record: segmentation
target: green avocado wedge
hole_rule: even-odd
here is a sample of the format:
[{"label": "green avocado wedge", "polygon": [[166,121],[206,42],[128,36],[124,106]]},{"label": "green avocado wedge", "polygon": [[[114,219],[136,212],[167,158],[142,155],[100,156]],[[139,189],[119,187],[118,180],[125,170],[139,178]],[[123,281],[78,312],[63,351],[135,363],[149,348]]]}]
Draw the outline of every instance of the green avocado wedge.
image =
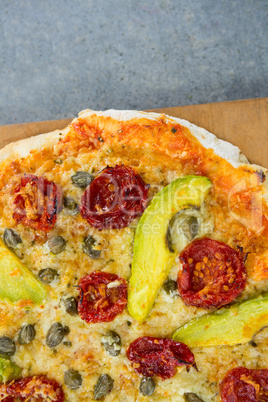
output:
[{"label": "green avocado wedge", "polygon": [[268,293],[266,295],[243,302],[239,304],[238,303],[226,308],[223,308],[210,314],[193,319],[174,332],[172,339],[181,342],[186,342],[189,347],[200,347],[224,345],[231,345],[242,344],[250,341],[256,333],[260,331],[264,327],[268,325]]},{"label": "green avocado wedge", "polygon": [[46,292],[43,286],[35,277],[31,272],[12,251],[7,248],[0,238],[0,298],[2,301],[14,303],[21,301],[29,301],[35,304],[40,305],[46,297]]},{"label": "green avocado wedge", "polygon": [[7,382],[16,379],[21,376],[22,369],[8,359],[6,358],[0,357],[0,383]]},{"label": "green avocado wedge", "polygon": [[173,181],[154,196],[151,202],[144,212],[138,224],[135,235],[134,243],[132,267],[132,273],[129,284],[128,297],[128,310],[132,317],[141,323],[145,321],[149,314],[159,291],[175,261],[177,254],[176,252],[172,252],[168,246],[166,237],[169,223],[173,216],[179,211],[186,208],[200,208],[204,201],[208,193],[211,186],[211,182],[207,177],[191,175]]}]

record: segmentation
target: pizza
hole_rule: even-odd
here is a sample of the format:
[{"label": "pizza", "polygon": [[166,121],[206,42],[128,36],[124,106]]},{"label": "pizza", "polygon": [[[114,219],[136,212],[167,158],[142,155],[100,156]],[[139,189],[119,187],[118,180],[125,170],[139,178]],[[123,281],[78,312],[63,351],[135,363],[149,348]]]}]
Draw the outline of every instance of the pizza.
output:
[{"label": "pizza", "polygon": [[268,294],[268,203],[267,170],[261,166],[251,165],[237,147],[218,139],[212,134],[182,119],[155,113],[109,110],[104,112],[84,110],[66,128],[10,144],[0,151],[0,398],[4,402],[27,401],[81,402],[98,400],[128,402],[140,401],[201,402],[241,402],[268,401]]}]

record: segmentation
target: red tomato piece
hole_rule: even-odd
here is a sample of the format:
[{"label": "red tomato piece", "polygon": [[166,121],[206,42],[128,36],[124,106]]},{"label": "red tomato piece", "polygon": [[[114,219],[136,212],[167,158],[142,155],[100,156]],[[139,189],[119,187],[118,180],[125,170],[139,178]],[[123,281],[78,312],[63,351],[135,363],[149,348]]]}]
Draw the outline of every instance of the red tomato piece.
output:
[{"label": "red tomato piece", "polygon": [[56,222],[57,218],[57,214],[62,208],[62,194],[58,186],[53,182],[46,180],[48,179],[31,174],[26,174],[21,177],[20,183],[15,186],[13,190],[13,197],[14,210],[13,217],[17,222],[29,227],[46,232],[52,229]]},{"label": "red tomato piece", "polygon": [[109,322],[113,320],[118,314],[122,313],[127,303],[127,284],[125,280],[114,274],[103,272],[94,272],[86,276],[79,281],[80,295],[78,303],[78,312],[81,318],[88,323]]},{"label": "red tomato piece", "polygon": [[244,264],[242,252],[235,250],[225,243],[206,238],[193,240],[181,253],[180,258],[183,270],[178,275],[178,289],[181,296],[186,305],[193,305],[198,307],[209,308],[219,307],[227,304],[231,302],[244,290],[246,283],[246,270]]},{"label": "red tomato piece", "polygon": [[81,215],[86,220],[94,227],[100,230],[105,229],[117,229],[125,227],[137,216],[142,214],[147,204],[147,198],[149,187],[135,171],[129,167],[116,165],[118,166],[105,168],[91,183],[84,192],[80,209]]},{"label": "red tomato piece", "polygon": [[55,380],[49,379],[45,376],[34,376],[32,377],[27,377],[4,384],[0,384],[0,400],[3,402],[13,402],[36,401],[40,402],[45,401],[60,402],[64,402],[64,394],[61,386]]},{"label": "red tomato piece", "polygon": [[222,402],[268,402],[268,369],[253,369],[251,370],[244,367],[237,367],[227,373],[220,385],[221,396]]},{"label": "red tomato piece", "polygon": [[133,366],[136,371],[144,376],[150,377],[155,375],[160,377],[163,379],[172,378],[176,373],[175,367],[180,366],[187,366],[187,367],[195,365],[195,359],[193,354],[188,347],[188,346],[183,343],[177,342],[170,339],[164,339],[145,336],[137,339],[131,343],[127,351],[127,356],[130,361],[133,362]]}]

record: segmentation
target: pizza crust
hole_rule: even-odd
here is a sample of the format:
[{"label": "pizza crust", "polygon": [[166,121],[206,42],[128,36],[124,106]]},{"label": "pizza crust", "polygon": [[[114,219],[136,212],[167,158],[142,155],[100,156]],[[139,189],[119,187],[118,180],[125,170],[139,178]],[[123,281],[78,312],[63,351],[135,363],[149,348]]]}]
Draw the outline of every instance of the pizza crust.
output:
[{"label": "pizza crust", "polygon": [[[225,159],[235,168],[245,165],[250,165],[252,170],[264,172],[266,180],[264,180],[265,198],[268,202],[268,182],[267,178],[268,174],[268,169],[258,165],[250,164],[246,157],[237,146],[218,138],[213,134],[205,129],[195,125],[186,120],[170,116],[165,114],[165,118],[172,122],[177,123],[188,128],[193,136],[207,149],[212,149],[215,154]],[[0,163],[6,160],[26,157],[32,151],[42,149],[43,146],[48,147],[54,146],[60,138],[60,135],[64,135],[68,133],[70,127],[67,127],[62,130],[57,130],[47,133],[41,134],[16,142],[11,143],[0,150]],[[96,111],[89,109],[85,109],[78,114],[78,118],[88,118],[92,115],[103,116],[107,116],[119,121],[126,121],[134,119],[145,118],[156,120],[164,115],[158,113],[128,110],[116,110],[112,109],[104,111]],[[76,122],[77,118],[76,118],[71,122]]]}]

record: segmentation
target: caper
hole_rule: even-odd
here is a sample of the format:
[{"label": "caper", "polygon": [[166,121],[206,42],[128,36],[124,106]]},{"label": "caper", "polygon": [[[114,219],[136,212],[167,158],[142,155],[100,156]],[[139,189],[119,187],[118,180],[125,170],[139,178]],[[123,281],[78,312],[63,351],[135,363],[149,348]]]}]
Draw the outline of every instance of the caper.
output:
[{"label": "caper", "polygon": [[83,247],[83,251],[87,254],[93,259],[96,259],[100,257],[101,252],[102,251],[95,248],[94,247],[95,243],[96,245],[96,241],[92,236],[88,235],[84,240]]},{"label": "caper", "polygon": [[21,237],[19,235],[15,230],[8,228],[6,229],[5,230],[3,236],[4,244],[5,242],[6,246],[13,249],[17,247],[18,245],[18,244],[22,243]]},{"label": "caper", "polygon": [[47,284],[47,285],[52,283],[54,280],[58,279],[59,275],[57,271],[55,269],[51,268],[47,268],[40,270],[38,273],[38,275],[42,283]]},{"label": "caper", "polygon": [[77,171],[71,178],[73,185],[80,188],[85,188],[92,182],[93,178],[93,176],[87,172],[81,171]]},{"label": "caper", "polygon": [[66,246],[66,242],[63,237],[59,236],[57,236],[50,238],[48,241],[48,246],[50,250],[53,254],[58,254],[62,252],[65,248]]},{"label": "caper", "polygon": [[190,241],[194,239],[198,233],[198,220],[196,216],[190,216],[183,222],[182,229],[186,238]]},{"label": "caper", "polygon": [[70,297],[68,298],[63,300],[63,304],[65,308],[66,312],[72,316],[74,316],[78,314],[77,305],[78,307],[77,299],[76,301],[75,297]]},{"label": "caper", "polygon": [[68,327],[64,327],[60,322],[55,322],[50,328],[48,332],[46,337],[46,341],[47,345],[51,348],[53,348],[60,344],[67,333],[69,333],[69,329]]},{"label": "caper", "polygon": [[78,205],[72,197],[68,196],[66,196],[65,198],[64,196],[63,203],[64,206],[67,210],[69,210],[67,211],[73,215],[79,214],[77,213],[79,212]]},{"label": "caper", "polygon": [[154,393],[156,385],[154,379],[150,377],[143,377],[141,380],[139,390],[142,395],[146,396],[150,396]]},{"label": "caper", "polygon": [[193,240],[198,234],[200,229],[199,224],[200,212],[193,208],[186,208],[181,210],[173,216],[169,223],[166,235],[166,243],[168,248],[170,252],[175,252],[175,249],[179,251],[189,242]]},{"label": "caper", "polygon": [[177,290],[177,283],[176,281],[171,279],[172,278],[168,278],[164,283],[163,286],[166,293],[172,297],[173,297],[178,293]]},{"label": "caper", "polygon": [[119,334],[114,331],[108,331],[106,335],[102,336],[101,341],[102,344],[105,349],[110,355],[115,356],[119,355],[121,350],[121,339],[119,335]]},{"label": "caper", "polygon": [[204,402],[203,400],[194,393],[190,392],[191,393],[186,393],[184,394],[184,398],[186,402]]},{"label": "caper", "polygon": [[94,398],[95,400],[99,400],[105,397],[112,391],[113,387],[114,380],[107,374],[104,374],[100,376],[95,386],[94,387]]},{"label": "caper", "polygon": [[10,338],[6,336],[2,336],[1,338],[0,336],[0,355],[4,357],[7,357],[12,356],[15,354],[16,348],[14,341]]},{"label": "caper", "polygon": [[73,369],[70,369],[64,373],[64,382],[67,387],[73,390],[75,390],[79,388],[82,384],[82,378],[81,374],[77,371]]},{"label": "caper", "polygon": [[32,341],[34,340],[36,333],[34,326],[35,325],[29,324],[27,324],[22,326],[19,332],[18,341],[21,344],[28,344]]}]

